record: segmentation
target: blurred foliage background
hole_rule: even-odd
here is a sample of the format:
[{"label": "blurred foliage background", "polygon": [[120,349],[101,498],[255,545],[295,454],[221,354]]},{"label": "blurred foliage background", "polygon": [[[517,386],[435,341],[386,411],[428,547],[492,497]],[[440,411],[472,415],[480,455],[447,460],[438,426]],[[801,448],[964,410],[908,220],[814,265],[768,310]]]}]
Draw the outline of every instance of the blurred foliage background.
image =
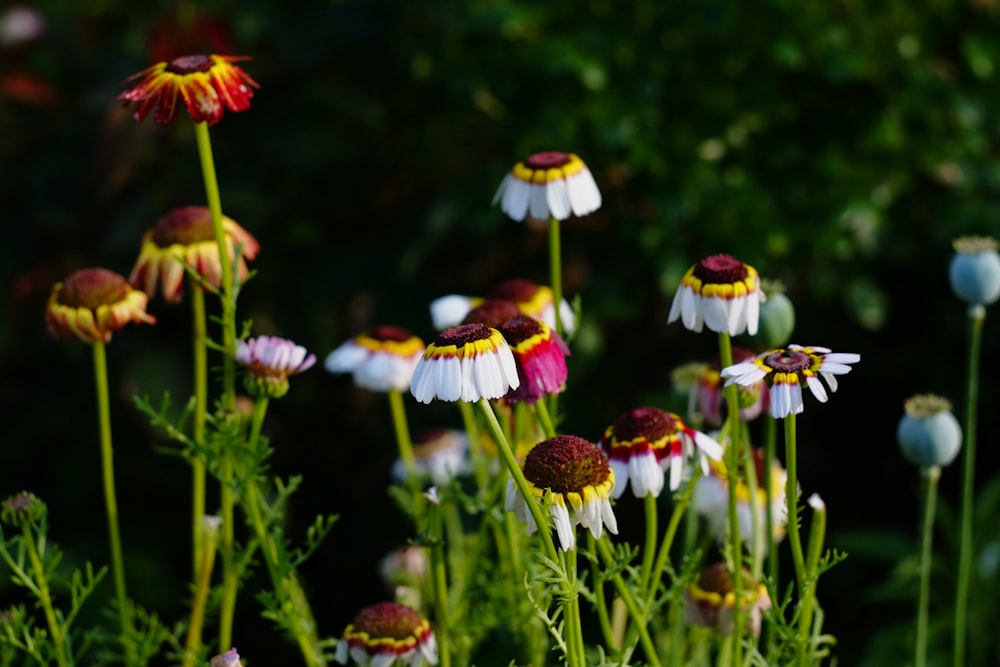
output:
[{"label": "blurred foliage background", "polygon": [[[245,68],[261,85],[250,111],[226,116],[212,131],[225,211],[261,240],[258,274],[242,295],[240,315],[254,320],[254,332],[289,336],[322,357],[346,339],[377,324],[397,324],[431,340],[428,302],[447,293],[481,294],[511,276],[547,283],[546,231],[508,220],[489,202],[513,162],[541,150],[576,151],[592,169],[605,199],[600,212],[563,225],[566,294],[580,297],[584,322],[571,361],[564,430],[594,439],[623,411],[648,402],[680,410],[669,373],[684,361],[712,359],[716,338],[665,325],[671,297],[683,271],[703,256],[728,251],[784,285],[798,312],[794,342],[862,353],[862,359],[827,406],[810,400],[799,424],[799,473],[804,492],[823,495],[829,508],[830,544],[852,554],[822,581],[819,594],[844,665],[907,665],[913,622],[920,489],[918,475],[899,455],[894,435],[905,397],[926,391],[944,395],[964,414],[965,309],[947,287],[952,238],[962,234],[1000,235],[1000,41],[1000,8],[994,0],[841,2],[634,1],[410,0],[151,2],[34,0],[42,31],[28,40],[0,34],[0,414],[0,496],[31,489],[50,504],[52,531],[71,563],[106,560],[90,355],[85,345],[50,341],[41,318],[51,285],[79,267],[100,265],[128,275],[144,231],[172,207],[205,202],[193,134],[183,113],[169,128],[137,122],[115,100],[124,78],[160,60],[201,52],[249,55]],[[372,563],[406,538],[408,529],[385,491],[394,448],[386,401],[318,368],[295,379],[290,395],[271,407],[268,426],[278,474],[306,473],[291,521],[306,526],[318,512],[342,515],[331,537],[304,569],[323,632],[336,636],[360,607],[385,597]],[[181,618],[187,597],[187,470],[131,405],[131,395],[189,395],[189,310],[152,300],[157,327],[130,327],[109,348],[122,522],[133,596],[168,619]],[[979,482],[983,492],[970,657],[985,665],[1000,660],[1000,644],[986,626],[997,615],[998,551],[996,388],[989,384],[1000,353],[994,311],[983,339]],[[947,528],[960,474],[957,465],[944,473],[932,651],[948,657],[955,545]],[[257,619],[258,605],[248,594],[241,603],[237,647],[257,664],[292,652]],[[411,424],[460,424],[453,407],[409,404]],[[18,594],[0,583],[0,603]]]}]

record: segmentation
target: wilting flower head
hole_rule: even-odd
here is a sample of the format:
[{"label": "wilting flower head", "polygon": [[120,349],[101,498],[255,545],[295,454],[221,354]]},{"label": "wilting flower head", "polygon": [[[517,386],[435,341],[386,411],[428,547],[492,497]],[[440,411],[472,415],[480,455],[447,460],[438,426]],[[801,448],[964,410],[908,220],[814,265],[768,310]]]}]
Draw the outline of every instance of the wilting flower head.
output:
[{"label": "wilting flower head", "polygon": [[502,211],[518,223],[528,217],[537,220],[563,220],[573,215],[584,216],[600,208],[602,201],[600,192],[590,170],[576,154],[550,151],[538,153],[515,165],[502,181],[493,199],[493,204],[500,202]]},{"label": "wilting flower head", "polygon": [[[221,267],[219,249],[214,233],[210,210],[202,206],[188,206],[175,209],[160,218],[144,236],[139,256],[130,276],[130,282],[151,297],[159,284],[164,297],[169,303],[177,303],[182,299],[185,267],[189,268],[209,285],[217,289],[221,286]],[[222,224],[231,263],[236,260],[236,245],[240,246],[240,258],[233,270],[237,278],[243,280],[248,274],[247,260],[254,260],[260,249],[259,243],[251,234],[230,218],[223,216]]]},{"label": "wilting flower head", "polygon": [[96,342],[109,343],[114,332],[121,329],[130,322],[155,323],[155,318],[146,313],[148,298],[142,291],[136,290],[120,275],[104,268],[89,268],[77,271],[53,287],[46,309],[46,322],[49,333],[55,338],[74,337],[91,344]]},{"label": "wilting flower head", "polygon": [[905,413],[897,426],[897,438],[903,454],[908,460],[924,469],[936,466],[946,466],[953,462],[960,450],[962,439],[962,429],[952,412],[950,402],[939,396],[924,394],[911,397],[904,402]]},{"label": "wilting flower head", "polygon": [[832,353],[830,349],[816,346],[804,347],[792,344],[787,347],[768,351],[748,362],[737,363],[722,370],[720,375],[727,379],[726,384],[734,383],[744,386],[749,386],[762,380],[766,381],[770,388],[770,413],[776,419],[803,412],[804,407],[801,384],[805,382],[818,401],[826,402],[829,398],[820,376],[833,393],[839,386],[835,376],[848,373],[852,368],[848,365],[860,361],[860,355],[855,353]]},{"label": "wilting flower head", "polygon": [[[685,589],[686,615],[690,623],[718,629],[723,634],[731,634],[733,630],[733,611],[737,603],[730,572],[724,563],[716,563],[702,571],[696,582]],[[763,611],[769,610],[772,604],[766,588],[763,584],[754,581],[750,572],[744,567],[742,572],[741,581],[742,592],[740,596],[741,609],[749,621],[749,627],[754,636],[759,636]]]},{"label": "wilting flower head", "polygon": [[288,378],[313,366],[316,360],[315,355],[308,353],[306,349],[286,339],[270,336],[260,336],[243,341],[238,341],[235,356],[236,361],[246,368],[245,386],[252,395],[279,398],[286,394],[289,387]]},{"label": "wilting flower head", "polygon": [[[423,433],[413,444],[413,451],[417,475],[430,480],[433,485],[442,486],[449,484],[455,477],[470,472],[471,466],[468,456],[469,442],[467,434],[463,431],[451,429],[432,429]],[[404,460],[400,458],[393,463],[392,476],[398,481],[406,480],[406,468]]]},{"label": "wilting flower head", "polygon": [[381,602],[362,609],[345,629],[341,639],[336,645],[335,660],[341,664],[347,664],[349,659],[363,667],[390,667],[397,662],[408,663],[410,667],[419,667],[423,659],[435,666],[438,661],[436,641],[429,622],[413,609],[394,602]]},{"label": "wilting flower head", "polygon": [[[717,427],[722,426],[727,405],[723,392],[723,384],[720,372],[720,364],[718,359],[711,365],[703,365],[691,384],[689,396],[689,415],[699,415],[710,425]],[[758,417],[769,405],[769,391],[765,382],[761,381],[747,386],[740,385],[738,393],[741,421],[750,421]],[[752,351],[733,346],[732,357],[735,362],[741,362],[753,359],[755,355]]]},{"label": "wilting flower head", "polygon": [[605,430],[600,442],[601,447],[607,454],[616,479],[613,495],[618,499],[630,483],[635,497],[651,495],[658,497],[664,487],[664,471],[670,467],[670,488],[675,491],[680,485],[685,463],[695,456],[695,450],[707,471],[707,458],[719,459],[723,452],[721,445],[705,434],[691,428],[677,415],[655,407],[637,407],[624,414]]},{"label": "wilting flower head", "polygon": [[515,389],[520,385],[513,354],[500,332],[483,324],[467,324],[445,329],[427,348],[414,370],[410,388],[411,393],[420,403],[428,403],[435,399],[450,401],[476,402],[483,398],[493,399],[503,397],[511,389]]},{"label": "wilting flower head", "polygon": [[[547,286],[538,285],[530,280],[515,278],[500,283],[485,297],[474,297],[459,295],[448,295],[434,300],[430,306],[432,322],[436,329],[441,330],[460,323],[481,322],[496,327],[490,322],[497,320],[505,309],[501,306],[492,302],[497,300],[509,302],[515,305],[521,313],[542,320],[549,328],[555,328],[555,302],[553,290]],[[559,313],[565,331],[569,336],[575,329],[575,314],[571,305],[564,298],[559,305]],[[483,311],[472,313],[481,307]]]},{"label": "wilting flower head", "polygon": [[997,251],[997,241],[991,238],[966,236],[957,239],[952,243],[956,252],[951,261],[949,268],[949,278],[952,289],[958,297],[973,306],[993,304],[1000,296],[1000,255]]},{"label": "wilting flower head", "polygon": [[34,494],[24,491],[8,498],[0,506],[0,521],[10,526],[19,528],[37,524],[43,519],[47,512],[47,508],[44,502]]},{"label": "wilting flower head", "polygon": [[[785,497],[787,474],[778,460],[771,461],[771,471],[765,471],[763,454],[760,448],[752,448],[755,467],[756,491],[756,502],[751,502],[751,493],[747,478],[747,470],[738,469],[736,495],[739,533],[743,541],[753,545],[754,509],[756,509],[756,526],[764,538],[759,542],[764,551],[758,555],[765,556],[767,547],[766,530],[768,512],[771,520],[772,534],[776,541],[784,537],[787,518],[787,508]],[[704,517],[720,544],[724,541],[729,520],[728,514],[729,502],[729,481],[727,467],[722,459],[710,462],[710,474],[698,478],[692,496],[692,508]],[[768,489],[770,493],[770,507],[767,501]]]},{"label": "wilting flower head", "polygon": [[569,348],[558,334],[542,322],[532,317],[520,315],[497,327],[512,350],[520,383],[518,387],[511,390],[505,398],[510,402],[524,401],[528,403],[535,403],[543,396],[563,391],[568,374],[565,357],[570,354]]},{"label": "wilting flower head", "polygon": [[409,387],[415,367],[426,349],[422,340],[405,329],[393,326],[378,326],[369,332],[361,334],[347,341],[326,356],[325,369],[331,373],[352,373],[355,384],[369,390],[381,392],[392,390],[403,391]]},{"label": "wilting flower head", "polygon": [[142,78],[139,83],[119,94],[116,99],[127,105],[136,103],[134,118],[141,122],[155,106],[154,123],[168,125],[176,114],[178,95],[182,98],[193,120],[213,125],[222,119],[225,109],[235,112],[247,110],[255,89],[260,87],[236,62],[250,60],[247,56],[189,55],[177,58],[169,62],[161,62],[127,78],[126,82]]},{"label": "wilting flower head", "polygon": [[533,498],[525,500],[512,479],[508,480],[505,504],[507,511],[515,511],[518,517],[526,522],[529,535],[538,529],[527,503],[541,501],[555,520],[556,529],[562,550],[567,551],[575,548],[575,526],[579,524],[589,529],[596,539],[602,537],[605,525],[612,534],[617,534],[617,522],[610,503],[610,496],[615,484],[615,473],[609,465],[607,458],[598,446],[586,439],[570,435],[559,435],[539,443],[529,451],[522,466],[524,475],[531,487]]},{"label": "wilting flower head", "polygon": [[668,317],[668,324],[680,318],[685,328],[695,332],[702,332],[703,325],[716,332],[725,332],[733,336],[746,332],[751,335],[757,334],[760,303],[763,297],[758,273],[754,268],[727,254],[717,254],[705,258],[690,268],[684,276],[674,298]]},{"label": "wilting flower head", "polygon": [[236,648],[232,648],[223,654],[213,657],[210,662],[210,667],[242,667],[241,660]]}]

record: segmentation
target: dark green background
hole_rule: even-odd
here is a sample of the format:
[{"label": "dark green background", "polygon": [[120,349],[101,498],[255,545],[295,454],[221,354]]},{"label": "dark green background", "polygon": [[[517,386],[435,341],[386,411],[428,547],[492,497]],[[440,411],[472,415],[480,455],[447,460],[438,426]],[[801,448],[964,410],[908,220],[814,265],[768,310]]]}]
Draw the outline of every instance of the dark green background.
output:
[{"label": "dark green background", "polygon": [[[998,235],[1000,10],[993,0],[949,2],[626,2],[432,1],[190,3],[38,0],[48,31],[36,42],[0,51],[0,496],[31,489],[50,503],[52,531],[72,562],[107,559],[90,360],[86,345],[51,342],[41,320],[50,285],[84,265],[130,272],[143,232],[171,208],[205,201],[190,122],[182,113],[169,128],[134,121],[114,100],[124,78],[158,60],[196,51],[251,55],[244,68],[262,85],[248,113],[229,114],[212,132],[225,211],[260,239],[259,274],[242,295],[239,316],[255,320],[254,331],[290,337],[322,356],[354,334],[378,324],[397,324],[430,339],[429,300],[446,293],[482,294],[500,280],[520,276],[547,283],[546,234],[506,219],[489,200],[513,162],[541,149],[575,151],[590,165],[605,199],[597,214],[563,224],[566,293],[581,299],[585,324],[570,362],[566,431],[595,439],[620,413],[641,404],[671,405],[670,371],[683,362],[713,357],[716,338],[665,325],[672,293],[683,270],[707,254],[730,252],[786,285],[799,317],[793,341],[861,353],[862,360],[826,406],[810,399],[799,423],[800,477],[805,494],[820,493],[829,505],[829,544],[852,554],[819,584],[841,665],[908,664],[920,480],[898,454],[894,431],[906,397],[923,391],[945,395],[963,415],[964,310],[946,284],[953,237],[967,233]],[[387,402],[317,368],[296,379],[289,397],[273,404],[268,425],[278,474],[306,473],[292,516],[294,528],[322,512],[342,515],[332,535],[304,570],[323,633],[336,635],[360,607],[384,597],[371,564],[408,534],[385,489],[394,452]],[[130,403],[133,393],[188,395],[189,309],[152,300],[157,327],[129,327],[109,347],[119,490],[131,595],[172,622],[187,600],[187,469],[155,448],[161,442]],[[982,361],[979,481],[984,488],[997,469],[997,326],[989,312]],[[996,613],[997,568],[986,567],[974,584],[973,659],[989,665],[1000,652],[987,620]],[[955,559],[953,540],[942,531],[935,580],[933,652],[949,656],[948,629]],[[256,604],[248,594],[241,605],[235,643],[255,665],[296,653],[271,633],[240,634],[258,625]],[[454,408],[407,403],[413,424],[459,424]],[[1000,544],[995,503],[984,502],[980,547]],[[958,465],[941,482],[944,520],[957,498]],[[173,27],[184,10],[214,23],[191,32]],[[12,77],[28,78],[38,91],[25,96]],[[0,584],[0,603],[17,594]]]}]

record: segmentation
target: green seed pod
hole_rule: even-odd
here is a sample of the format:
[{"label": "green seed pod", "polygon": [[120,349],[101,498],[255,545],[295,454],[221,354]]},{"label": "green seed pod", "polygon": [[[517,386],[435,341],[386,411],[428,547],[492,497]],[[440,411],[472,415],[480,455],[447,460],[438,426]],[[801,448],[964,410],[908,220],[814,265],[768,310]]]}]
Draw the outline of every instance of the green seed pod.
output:
[{"label": "green seed pod", "polygon": [[956,457],[961,447],[962,435],[961,428],[957,420],[951,412],[951,405],[945,398],[927,394],[913,396],[905,402],[905,413],[898,424],[897,437],[901,450],[905,458],[924,469],[934,466],[948,466]]}]

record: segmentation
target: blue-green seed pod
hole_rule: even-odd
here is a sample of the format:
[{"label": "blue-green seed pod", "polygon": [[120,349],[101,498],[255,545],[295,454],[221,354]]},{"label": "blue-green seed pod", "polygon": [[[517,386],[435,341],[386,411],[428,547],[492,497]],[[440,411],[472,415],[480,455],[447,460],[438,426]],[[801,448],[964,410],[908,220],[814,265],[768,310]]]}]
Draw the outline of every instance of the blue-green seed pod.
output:
[{"label": "blue-green seed pod", "polygon": [[949,269],[949,280],[953,291],[961,299],[971,305],[985,305],[995,303],[1000,297],[1000,255],[997,251],[997,243],[994,239],[986,237],[969,237],[957,238],[953,243],[956,253],[953,257]]},{"label": "blue-green seed pod", "polygon": [[763,289],[768,299],[760,305],[759,330],[756,338],[761,341],[761,349],[772,349],[785,347],[790,340],[795,326],[795,310],[791,300],[785,295],[782,285],[775,283],[771,285],[765,284]]},{"label": "blue-green seed pod", "polygon": [[947,466],[956,458],[961,447],[962,435],[961,427],[951,411],[951,404],[946,399],[930,394],[912,396],[905,403],[905,413],[897,426],[897,439],[904,457],[908,460],[924,469],[936,466]]}]

